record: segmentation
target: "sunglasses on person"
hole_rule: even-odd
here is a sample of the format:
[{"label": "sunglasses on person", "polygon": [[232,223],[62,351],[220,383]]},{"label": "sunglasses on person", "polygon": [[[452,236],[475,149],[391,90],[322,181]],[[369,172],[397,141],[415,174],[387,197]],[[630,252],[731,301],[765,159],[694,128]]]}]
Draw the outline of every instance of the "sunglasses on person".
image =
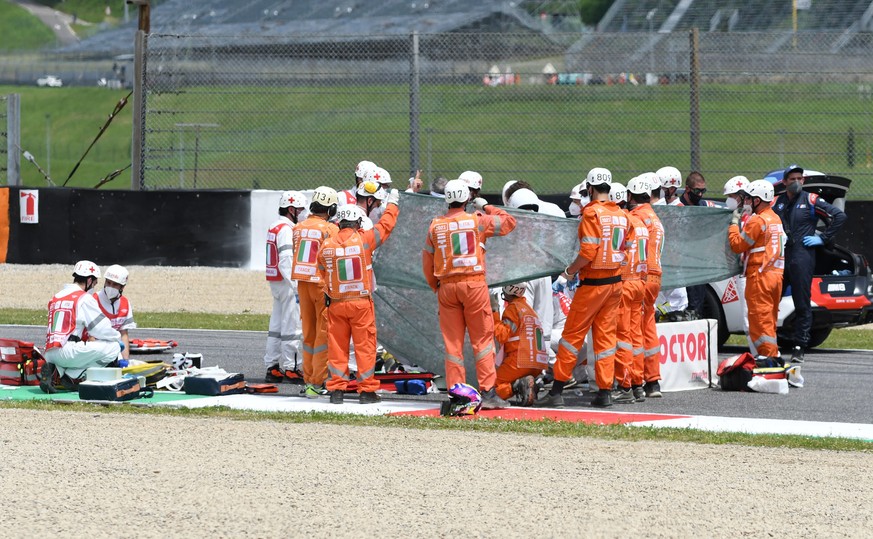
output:
[{"label": "sunglasses on person", "polygon": [[688,190],[690,191],[690,192],[700,196],[701,195],[705,194],[708,190],[705,188],[693,188]]}]

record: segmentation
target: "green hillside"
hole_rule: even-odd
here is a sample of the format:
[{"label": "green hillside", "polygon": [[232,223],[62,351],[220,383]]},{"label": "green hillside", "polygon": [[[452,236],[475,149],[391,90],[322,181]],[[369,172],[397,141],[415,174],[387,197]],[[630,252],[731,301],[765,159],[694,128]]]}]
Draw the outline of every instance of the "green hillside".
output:
[{"label": "green hillside", "polygon": [[[127,95],[127,91],[117,91],[98,88],[49,88],[0,86],[0,94],[17,93],[21,95],[21,147],[30,152],[44,169],[50,165],[52,178],[59,186],[94,138],[119,99]],[[126,107],[91,151],[68,186],[83,187],[94,187],[101,178],[118,168],[126,167],[130,162],[130,147],[132,123],[131,102]],[[21,165],[23,184],[34,186],[45,186],[46,182],[35,167],[23,159]],[[130,175],[126,173],[107,186],[113,188],[128,188]],[[47,154],[47,139],[50,147],[51,155]]]},{"label": "green hillside", "polygon": [[[73,15],[82,20],[94,23],[105,22],[113,22],[123,18],[125,0],[35,0],[37,3],[45,5],[68,14]],[[136,18],[137,10],[136,6],[128,6],[129,12],[132,18]],[[109,16],[106,13],[107,6],[110,10]]]},{"label": "green hillside", "polygon": [[[403,86],[361,86],[324,89],[299,87],[282,91],[251,87],[194,87],[149,95],[148,178],[152,188],[192,187],[196,168],[198,188],[249,188],[313,187],[322,183],[342,185],[355,161],[369,157],[388,169],[401,184],[408,165],[408,94]],[[486,192],[495,192],[507,179],[527,179],[542,193],[568,192],[592,165],[609,167],[623,183],[632,175],[672,163],[687,172],[689,136],[687,87],[679,85],[646,88],[586,87],[528,87],[476,89],[461,85],[426,86],[421,99],[421,164],[426,173],[451,175],[470,168],[487,172]],[[751,93],[740,85],[706,85],[701,101],[701,164],[715,191],[728,177],[738,174],[757,176],[794,160],[812,169],[844,174],[855,181],[850,199],[873,197],[873,140],[869,116],[860,115],[853,84],[827,86],[828,99],[813,97],[822,94],[822,85],[795,85]],[[125,92],[93,88],[0,87],[0,93],[19,92],[22,96],[22,145],[47,167],[46,130],[49,125],[51,176],[60,184]],[[132,108],[131,102],[88,156],[70,186],[93,187],[105,175],[130,163]],[[30,163],[21,162],[26,185],[42,185],[46,183]],[[848,132],[855,132],[856,166],[848,169],[846,158]],[[121,189],[130,187],[127,172],[107,187]],[[205,125],[199,137],[192,126]]]},{"label": "green hillside", "polygon": [[35,16],[31,14],[26,10],[6,0],[0,0],[0,51],[30,50],[55,45],[55,38],[53,32]]}]

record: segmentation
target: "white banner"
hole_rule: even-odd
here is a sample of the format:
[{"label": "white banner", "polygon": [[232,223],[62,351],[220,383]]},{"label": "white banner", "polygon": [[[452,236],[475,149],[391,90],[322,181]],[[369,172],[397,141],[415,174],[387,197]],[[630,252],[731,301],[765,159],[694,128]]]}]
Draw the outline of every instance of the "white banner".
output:
[{"label": "white banner", "polygon": [[38,190],[20,190],[20,223],[33,224],[38,224],[39,220],[38,203]]},{"label": "white banner", "polygon": [[711,382],[714,386],[718,381],[716,373],[718,365],[717,340],[718,322],[713,319],[657,324],[660,342],[661,364],[660,372],[662,377],[660,384],[662,391],[676,391],[708,388]]},{"label": "white banner", "polygon": [[[715,319],[656,324],[660,342],[661,363],[660,372],[662,378],[660,382],[661,390],[666,392],[708,388],[711,379],[713,385],[717,385],[718,379],[716,374],[718,365],[717,340],[718,327]],[[591,383],[595,380],[593,361],[584,366],[580,363],[574,373],[577,378],[584,377],[586,372]],[[592,334],[589,330],[584,349],[586,357],[594,357],[592,344]]]}]

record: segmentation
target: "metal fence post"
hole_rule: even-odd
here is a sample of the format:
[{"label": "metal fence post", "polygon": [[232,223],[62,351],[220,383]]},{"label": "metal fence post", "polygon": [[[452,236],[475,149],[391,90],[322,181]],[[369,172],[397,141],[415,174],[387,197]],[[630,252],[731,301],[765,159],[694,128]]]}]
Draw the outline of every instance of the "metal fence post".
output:
[{"label": "metal fence post", "polygon": [[21,185],[20,162],[20,94],[9,94],[7,97],[7,182],[9,186],[17,186]]},{"label": "metal fence post", "polygon": [[699,39],[698,28],[694,27],[690,33],[690,104],[690,164],[691,170],[700,171],[700,120],[699,95],[700,77],[699,54]]},{"label": "metal fence post", "polygon": [[420,91],[419,38],[418,31],[411,33],[410,79],[410,108],[409,112],[410,118],[410,150],[410,175],[415,176],[416,171],[419,170],[419,119],[420,107],[419,103],[420,95]]},{"label": "metal fence post", "polygon": [[146,72],[147,33],[138,29],[135,40],[134,73],[133,111],[133,119],[131,153],[131,190],[137,191],[144,188],[144,173],[143,163],[145,108],[145,96],[144,91]]}]

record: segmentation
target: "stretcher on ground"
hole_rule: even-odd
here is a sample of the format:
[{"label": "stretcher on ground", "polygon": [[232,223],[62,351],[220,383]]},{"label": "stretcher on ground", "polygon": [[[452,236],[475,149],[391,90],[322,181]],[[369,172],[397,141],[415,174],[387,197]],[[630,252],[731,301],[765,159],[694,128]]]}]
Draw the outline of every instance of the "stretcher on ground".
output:
[{"label": "stretcher on ground", "polygon": [[130,339],[130,351],[138,353],[157,353],[166,351],[176,347],[179,344],[175,341],[167,341],[156,339]]}]

